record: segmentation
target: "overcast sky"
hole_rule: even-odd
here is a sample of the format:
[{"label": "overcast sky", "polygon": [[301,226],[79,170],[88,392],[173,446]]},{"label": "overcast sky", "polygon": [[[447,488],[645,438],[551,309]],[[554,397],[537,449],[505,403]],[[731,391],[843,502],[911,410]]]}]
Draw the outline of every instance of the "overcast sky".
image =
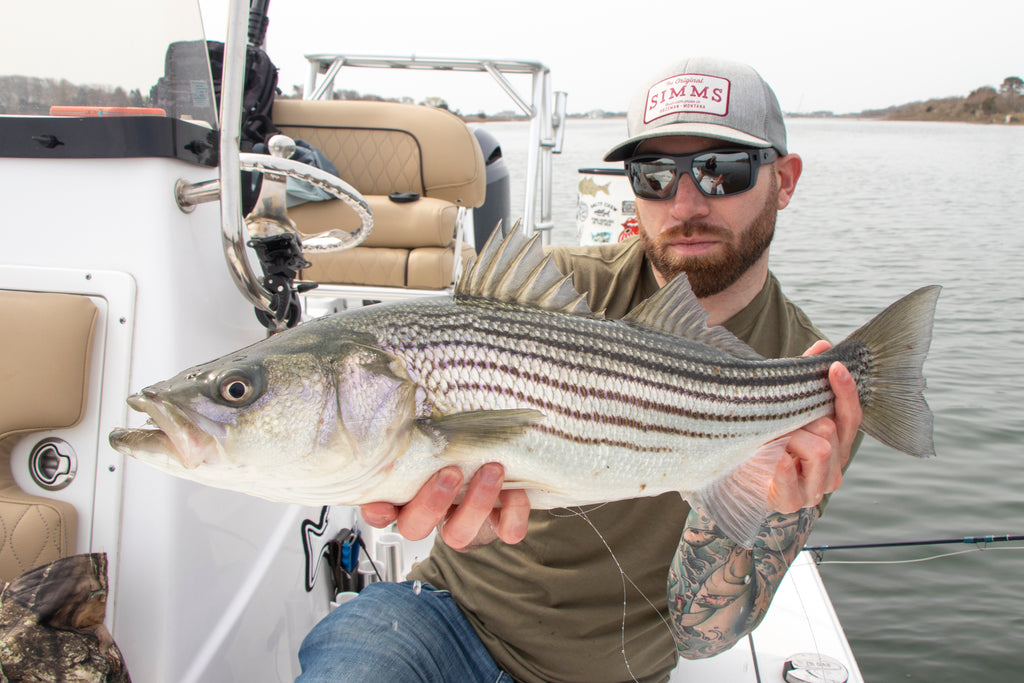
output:
[{"label": "overcast sky", "polygon": [[[305,81],[305,52],[501,58],[540,61],[551,68],[553,88],[569,92],[569,111],[623,110],[642,76],[688,54],[730,57],[751,64],[773,85],[785,112],[825,110],[845,113],[942,96],[963,96],[981,85],[999,86],[1007,76],[1024,76],[1024,3],[1020,0],[696,0],[647,3],[617,1],[513,0],[504,4],[490,0],[387,0],[351,2],[340,0],[271,0],[267,50],[279,68],[282,90]],[[442,97],[463,113],[511,109],[511,102],[489,79],[451,75],[413,81],[376,70],[345,70],[337,86],[385,96]],[[217,0],[201,0],[208,39],[224,39],[226,10]],[[529,93],[528,82],[515,82],[522,92]]]}]

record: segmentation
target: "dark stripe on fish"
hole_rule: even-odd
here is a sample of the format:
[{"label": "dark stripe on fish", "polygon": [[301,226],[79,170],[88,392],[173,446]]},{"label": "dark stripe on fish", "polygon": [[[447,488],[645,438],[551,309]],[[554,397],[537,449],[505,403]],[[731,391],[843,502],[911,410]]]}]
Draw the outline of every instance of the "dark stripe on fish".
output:
[{"label": "dark stripe on fish", "polygon": [[[827,383],[827,366],[802,366],[807,371],[798,373],[784,372],[765,377],[758,383],[746,383],[745,387],[753,390],[759,388],[790,388],[787,392],[760,396],[754,391],[745,394],[723,391],[716,393],[698,390],[698,386],[711,387],[715,385],[726,387],[738,386],[739,382],[722,382],[719,376],[696,375],[691,384],[662,381],[641,374],[590,365],[585,371],[574,363],[567,363],[564,356],[548,355],[535,351],[521,351],[508,347],[481,342],[473,343],[465,342],[458,344],[472,351],[458,358],[453,353],[431,361],[437,369],[446,370],[479,368],[500,372],[525,381],[572,393],[578,393],[577,386],[559,379],[523,371],[518,367],[497,363],[481,356],[475,349],[488,354],[507,353],[526,360],[549,364],[560,369],[581,372],[608,381],[641,381],[650,388],[670,394],[734,405],[772,405],[807,399],[819,394],[821,385]],[[596,390],[587,394],[605,400],[640,401],[645,399],[601,389]],[[403,348],[403,355],[421,355],[427,349],[437,349],[441,345],[428,343]],[[672,413],[676,410],[661,410],[662,404],[648,402],[650,409]],[[446,346],[458,346],[449,342]],[[634,366],[638,371],[644,368]]]},{"label": "dark stripe on fish", "polygon": [[[450,387],[460,390],[510,396],[520,402],[541,410],[547,414],[557,414],[567,418],[586,422],[632,428],[642,431],[651,431],[666,434],[702,438],[710,435],[703,432],[696,432],[619,416],[582,412],[574,409],[568,410],[563,405],[528,395],[503,385],[492,385],[475,382],[455,382]],[[784,420],[815,410],[831,403],[831,398],[820,398],[817,402],[794,410],[768,414],[745,414],[741,415],[719,414],[690,411],[681,406],[654,404],[636,398],[633,402],[653,412],[674,417],[711,422],[738,423],[755,422],[769,422],[773,420]],[[605,399],[630,404],[628,395],[620,398]],[[730,435],[713,435],[717,438]]]},{"label": "dark stripe on fish", "polygon": [[[795,363],[791,360],[767,361],[753,364],[725,357],[704,358],[687,355],[678,346],[666,344],[656,349],[661,355],[679,360],[676,365],[656,359],[637,363],[637,354],[643,351],[622,352],[624,339],[604,335],[604,325],[594,325],[584,331],[571,327],[552,325],[548,327],[519,321],[517,327],[532,326],[539,334],[518,333],[502,329],[502,337],[486,334],[474,339],[470,338],[476,333],[463,316],[458,316],[450,324],[440,321],[415,344],[401,345],[402,350],[408,351],[449,346],[480,347],[492,351],[505,351],[517,356],[548,360],[561,367],[573,368],[578,366],[565,362],[565,356],[545,356],[508,342],[520,342],[564,352],[585,354],[591,360],[628,366],[646,373],[662,374],[685,380],[751,388],[823,381],[827,376],[827,368],[822,364]],[[620,372],[592,363],[590,372],[636,379],[639,375]],[[508,322],[507,318],[500,316],[489,317],[481,315],[480,319],[490,322]],[[601,354],[579,346],[585,332],[587,347],[600,348]],[[716,374],[706,374],[706,364],[714,361]],[[564,332],[563,339],[555,338],[549,330]],[[767,371],[754,374],[751,369],[760,367]],[[678,389],[678,384],[659,384],[665,387]],[[452,332],[451,339],[437,332]],[[560,318],[552,315],[552,322],[561,322]]]}]

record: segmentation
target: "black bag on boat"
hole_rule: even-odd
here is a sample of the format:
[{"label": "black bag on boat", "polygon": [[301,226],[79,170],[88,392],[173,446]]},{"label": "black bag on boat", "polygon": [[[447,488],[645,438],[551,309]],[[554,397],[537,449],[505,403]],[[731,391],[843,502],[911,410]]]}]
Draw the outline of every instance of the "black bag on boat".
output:
[{"label": "black bag on boat", "polygon": [[[277,93],[278,69],[261,48],[247,47],[240,140],[241,152],[253,151],[254,145],[263,144],[273,135],[279,132],[272,122],[271,117],[274,100]],[[206,41],[216,102],[219,112],[224,50],[224,43],[216,41]],[[262,176],[243,171],[242,176],[242,205],[243,215],[247,215],[255,205],[258,197]]]},{"label": "black bag on boat", "polygon": [[[177,41],[169,45],[166,52],[164,73],[150,92],[152,106],[163,108],[170,117],[186,116],[214,123],[211,107],[216,107],[219,112],[224,50],[224,43],[214,41]],[[278,70],[263,50],[249,46],[247,51],[243,98],[241,141],[242,151],[250,151],[254,144],[262,143],[278,131],[271,122],[271,113],[277,90]],[[208,58],[214,93],[214,102],[210,103],[208,93],[203,89],[196,90],[195,75],[200,68],[204,68]]]},{"label": "black bag on boat", "polygon": [[[279,132],[272,123],[271,114],[275,97],[278,91],[278,70],[263,50],[249,46],[247,50],[244,86],[241,137],[244,151],[249,151],[254,144],[265,143],[270,136]],[[217,41],[207,41],[207,46],[216,100],[219,108],[221,90],[224,44]]]}]

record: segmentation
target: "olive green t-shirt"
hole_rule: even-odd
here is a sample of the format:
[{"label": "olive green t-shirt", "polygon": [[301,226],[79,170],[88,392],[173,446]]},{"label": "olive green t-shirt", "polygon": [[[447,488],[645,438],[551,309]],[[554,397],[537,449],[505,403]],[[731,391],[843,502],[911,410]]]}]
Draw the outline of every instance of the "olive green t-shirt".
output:
[{"label": "olive green t-shirt", "polygon": [[[677,660],[676,648],[667,624],[667,575],[690,508],[677,493],[617,502],[575,510],[533,510],[525,540],[512,546],[499,541],[467,553],[455,552],[438,539],[429,557],[409,576],[450,591],[500,668],[523,682],[615,682],[636,680],[665,681]],[[658,289],[654,274],[637,238],[619,244],[594,247],[560,247],[550,250],[560,270],[572,273],[577,291],[587,291],[591,309],[612,318],[621,317]],[[776,279],[770,274],[763,289],[746,308],[724,326],[766,357],[798,356],[822,337],[805,315],[784,296]]]}]

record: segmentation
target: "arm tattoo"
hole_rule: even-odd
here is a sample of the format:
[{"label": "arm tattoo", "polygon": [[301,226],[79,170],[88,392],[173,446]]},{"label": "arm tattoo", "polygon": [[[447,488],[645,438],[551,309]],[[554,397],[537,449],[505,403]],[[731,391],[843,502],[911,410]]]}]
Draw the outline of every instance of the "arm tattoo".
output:
[{"label": "arm tattoo", "polygon": [[728,649],[760,623],[787,570],[804,544],[818,515],[817,508],[806,508],[792,514],[772,514],[763,523],[751,550],[746,550],[726,537],[710,518],[697,508],[691,510],[677,551],[672,561],[668,579],[668,603],[671,628],[681,656],[692,659],[712,656]]}]

